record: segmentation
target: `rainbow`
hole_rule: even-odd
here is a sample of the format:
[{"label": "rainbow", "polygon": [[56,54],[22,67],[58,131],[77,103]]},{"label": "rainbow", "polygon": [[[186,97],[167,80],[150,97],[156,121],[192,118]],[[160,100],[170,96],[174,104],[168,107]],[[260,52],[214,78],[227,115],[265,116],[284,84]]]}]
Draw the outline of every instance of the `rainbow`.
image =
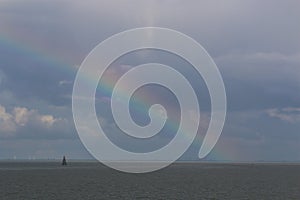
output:
[{"label": "rainbow", "polygon": [[[23,54],[29,58],[37,59],[43,63],[45,63],[49,66],[53,67],[58,73],[62,72],[67,73],[76,73],[77,69],[76,67],[62,61],[55,57],[51,56],[50,57],[51,53],[47,51],[47,48],[39,48],[40,44],[26,44],[21,42],[14,38],[2,35],[0,35],[0,45],[4,48],[9,49],[17,53]],[[216,146],[211,153],[207,159],[222,160],[235,160],[235,158],[239,156],[233,146],[223,143],[218,142]],[[102,80],[102,78],[100,84],[97,89],[97,92],[109,98],[112,92],[114,87],[115,81],[117,77],[116,75],[110,74],[110,76]],[[136,97],[133,103],[134,103],[135,109],[141,112],[145,110],[151,101],[150,101],[153,97],[152,95],[148,95],[138,99]],[[178,126],[178,122],[169,120],[169,128],[176,131]],[[85,77],[88,88],[89,85],[93,85],[93,80],[87,76]],[[197,146],[201,147],[201,141],[197,140]],[[191,137],[189,133],[184,134],[187,138]],[[124,90],[124,95],[126,94],[126,90]],[[222,135],[220,139],[222,140]]]}]

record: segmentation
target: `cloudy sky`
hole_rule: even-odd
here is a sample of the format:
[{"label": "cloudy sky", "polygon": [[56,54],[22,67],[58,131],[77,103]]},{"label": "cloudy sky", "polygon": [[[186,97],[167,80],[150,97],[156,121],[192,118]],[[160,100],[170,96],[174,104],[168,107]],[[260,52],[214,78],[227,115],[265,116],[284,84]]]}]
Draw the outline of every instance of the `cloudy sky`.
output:
[{"label": "cloudy sky", "polygon": [[[300,2],[290,0],[284,1],[234,0],[224,1],[206,0],[202,1],[158,0],[140,1],[136,0],[106,1],[12,0],[0,0],[0,159],[23,158],[59,158],[63,155],[73,158],[91,158],[80,141],[73,122],[71,105],[72,87],[77,70],[88,53],[100,42],[112,35],[128,29],[146,26],[156,26],[174,29],[184,33],[202,44],[216,63],[222,75],[227,92],[228,108],[227,117],[223,132],[215,148],[206,159],[241,161],[300,161],[300,25]],[[108,79],[114,82],[127,70],[135,65],[154,61],[170,65],[188,75],[196,85],[195,89],[200,102],[202,118],[198,136],[189,150],[184,154],[183,159],[196,159],[209,118],[210,104],[206,88],[199,77],[194,77],[189,65],[175,56],[164,52],[145,50],[127,55],[115,61],[106,73]],[[114,123],[109,108],[110,94],[100,88],[96,93],[97,98],[96,107],[99,120],[110,132],[112,140],[125,148],[138,148],[142,152],[153,148],[152,144],[132,146],[132,141],[118,137],[118,129]],[[178,106],[177,100],[168,91],[158,87],[146,87],[135,94],[150,104],[160,102],[176,121],[178,113],[172,110]],[[133,104],[133,117],[140,125],[147,122],[146,110],[136,111]],[[156,148],[165,144],[172,131],[165,127],[165,135],[154,141]]]}]

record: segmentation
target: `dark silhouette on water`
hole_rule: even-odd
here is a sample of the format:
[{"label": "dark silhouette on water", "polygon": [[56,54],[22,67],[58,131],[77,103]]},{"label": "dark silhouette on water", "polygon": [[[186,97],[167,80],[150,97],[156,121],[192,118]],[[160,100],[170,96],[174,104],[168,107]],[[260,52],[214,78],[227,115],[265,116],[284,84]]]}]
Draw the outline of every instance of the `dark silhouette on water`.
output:
[{"label": "dark silhouette on water", "polygon": [[67,165],[67,164],[65,156],[63,156],[62,165]]}]

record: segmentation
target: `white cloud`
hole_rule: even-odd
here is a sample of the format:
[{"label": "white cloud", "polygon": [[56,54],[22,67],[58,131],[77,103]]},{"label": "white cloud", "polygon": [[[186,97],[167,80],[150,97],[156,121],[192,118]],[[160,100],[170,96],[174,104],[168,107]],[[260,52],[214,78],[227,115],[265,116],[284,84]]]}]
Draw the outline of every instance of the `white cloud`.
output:
[{"label": "white cloud", "polygon": [[52,126],[56,120],[52,115],[44,115],[40,117],[41,122],[48,126]]},{"label": "white cloud", "polygon": [[0,105],[0,130],[3,136],[8,136],[12,133],[16,131],[16,125],[14,121],[13,115],[7,112],[6,111],[5,107],[4,107]]},{"label": "white cloud", "polygon": [[72,81],[65,80],[61,80],[60,82],[59,80],[59,86],[67,85],[72,84]]},{"label": "white cloud", "polygon": [[7,110],[4,106],[0,105],[0,137],[17,136],[21,134],[24,136],[29,135],[33,132],[37,132],[44,133],[46,132],[51,134],[51,131],[55,131],[64,132],[69,128],[66,126],[68,121],[66,119],[58,118],[48,114],[47,115],[41,114],[36,110],[32,109],[29,109],[25,107],[14,107],[11,112],[7,111]]},{"label": "white cloud", "polygon": [[291,123],[295,123],[300,122],[300,108],[287,107],[287,108],[278,109],[278,108],[269,109],[265,111],[268,115],[269,116],[273,118],[277,118],[283,121],[285,121]]},{"label": "white cloud", "polygon": [[300,63],[300,54],[299,52],[295,54],[285,54],[277,52],[256,52],[254,53],[250,53],[246,54],[240,53],[232,53],[224,55],[218,56],[220,57],[214,58],[218,61],[222,62],[233,61],[252,62],[262,62],[260,61],[269,62],[279,62]]},{"label": "white cloud", "polygon": [[13,111],[14,120],[16,123],[17,124],[21,126],[25,126],[27,123],[30,117],[33,113],[35,111],[31,110],[30,111],[26,108],[22,107],[15,107]]}]

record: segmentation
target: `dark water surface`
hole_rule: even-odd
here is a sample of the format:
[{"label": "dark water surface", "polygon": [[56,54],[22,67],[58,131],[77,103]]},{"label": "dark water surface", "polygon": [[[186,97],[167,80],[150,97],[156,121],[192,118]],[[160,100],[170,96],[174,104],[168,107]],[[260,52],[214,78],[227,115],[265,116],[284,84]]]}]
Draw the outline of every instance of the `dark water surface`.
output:
[{"label": "dark water surface", "polygon": [[300,165],[290,164],[214,164],[178,163],[159,171],[146,174],[128,174],[119,172],[108,168],[98,163],[69,163],[67,167],[60,166],[60,163],[50,162],[19,163],[13,162],[0,162],[0,200],[10,199],[14,200],[19,199],[127,199],[273,199],[300,199]]}]

